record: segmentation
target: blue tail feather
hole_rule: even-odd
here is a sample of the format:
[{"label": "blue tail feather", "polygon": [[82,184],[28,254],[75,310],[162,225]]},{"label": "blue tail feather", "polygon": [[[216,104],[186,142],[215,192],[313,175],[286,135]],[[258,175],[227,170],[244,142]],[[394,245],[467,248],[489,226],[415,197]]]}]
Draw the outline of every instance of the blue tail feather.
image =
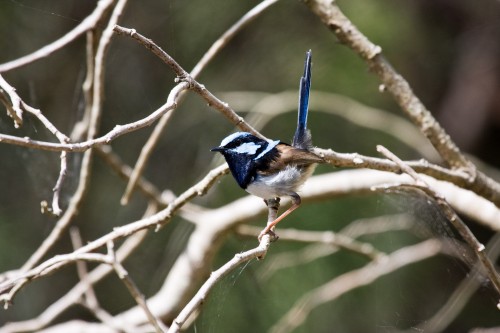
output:
[{"label": "blue tail feather", "polygon": [[299,98],[298,113],[298,117],[297,128],[294,137],[292,145],[301,148],[306,149],[310,148],[312,144],[310,134],[307,128],[307,117],[308,113],[309,97],[311,82],[311,61],[312,53],[310,49],[306,54],[304,73],[300,80]]}]

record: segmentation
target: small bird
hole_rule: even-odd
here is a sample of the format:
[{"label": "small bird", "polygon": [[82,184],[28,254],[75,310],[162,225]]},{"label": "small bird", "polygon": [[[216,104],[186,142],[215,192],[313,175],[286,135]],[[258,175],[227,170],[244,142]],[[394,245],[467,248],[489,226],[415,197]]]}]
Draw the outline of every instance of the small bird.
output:
[{"label": "small bird", "polygon": [[220,152],[224,157],[232,174],[239,186],[251,194],[264,199],[267,205],[267,200],[287,196],[291,197],[292,203],[291,207],[263,229],[259,236],[259,240],[267,233],[272,232],[274,226],[300,206],[301,199],[297,192],[300,187],[312,174],[317,163],[323,163],[325,159],[310,152],[313,147],[310,132],[307,128],[307,120],[310,88],[311,82],[311,49],[306,54],[304,74],[300,80],[298,115],[297,127],[291,145],[280,141],[266,140],[245,132],[234,133],[224,138],[219,146],[210,150]]}]

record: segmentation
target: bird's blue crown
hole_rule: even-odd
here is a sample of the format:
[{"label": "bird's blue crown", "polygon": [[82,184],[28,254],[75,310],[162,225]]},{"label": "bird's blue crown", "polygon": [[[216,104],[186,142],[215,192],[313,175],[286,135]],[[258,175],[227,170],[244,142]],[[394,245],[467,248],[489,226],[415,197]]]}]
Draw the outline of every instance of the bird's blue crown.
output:
[{"label": "bird's blue crown", "polygon": [[212,149],[212,151],[218,151],[223,154],[227,162],[234,177],[242,188],[246,188],[257,170],[263,169],[268,163],[279,155],[276,146],[281,142],[278,140],[274,141],[261,139],[247,132],[238,132],[230,135],[221,141],[220,146]]}]

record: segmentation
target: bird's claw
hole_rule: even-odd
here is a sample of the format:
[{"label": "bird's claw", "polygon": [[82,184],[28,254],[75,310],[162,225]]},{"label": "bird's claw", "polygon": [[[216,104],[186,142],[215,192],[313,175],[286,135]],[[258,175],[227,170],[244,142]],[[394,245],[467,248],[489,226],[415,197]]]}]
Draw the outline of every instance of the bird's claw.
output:
[{"label": "bird's claw", "polygon": [[271,242],[277,241],[279,238],[279,236],[272,230],[265,228],[260,233],[258,237],[258,241],[261,242],[263,237],[267,234],[271,236]]}]

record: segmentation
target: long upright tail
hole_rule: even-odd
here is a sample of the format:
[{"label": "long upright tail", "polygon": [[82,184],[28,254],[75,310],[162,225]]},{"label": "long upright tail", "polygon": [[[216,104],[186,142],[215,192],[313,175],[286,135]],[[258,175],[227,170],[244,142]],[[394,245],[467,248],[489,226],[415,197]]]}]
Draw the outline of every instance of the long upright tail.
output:
[{"label": "long upright tail", "polygon": [[310,49],[306,54],[304,73],[300,80],[299,99],[297,128],[293,140],[292,145],[297,148],[308,149],[312,147],[312,142],[310,133],[307,127],[307,119],[308,111],[309,97],[311,82],[311,60],[312,54]]}]

